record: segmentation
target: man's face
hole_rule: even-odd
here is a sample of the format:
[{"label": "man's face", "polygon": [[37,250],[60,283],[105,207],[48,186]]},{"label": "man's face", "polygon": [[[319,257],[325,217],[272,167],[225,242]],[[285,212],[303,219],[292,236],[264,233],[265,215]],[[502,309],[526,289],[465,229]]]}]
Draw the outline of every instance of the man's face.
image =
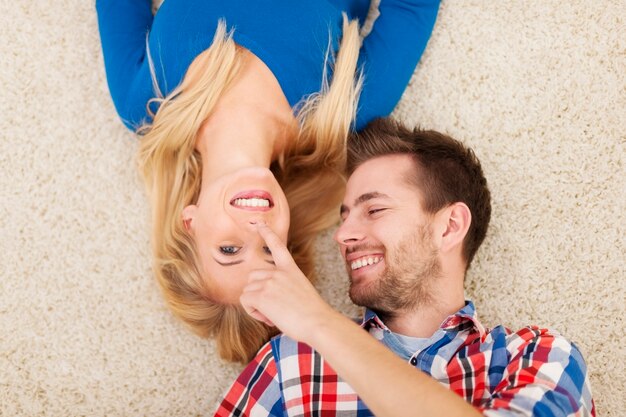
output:
[{"label": "man's face", "polygon": [[433,216],[424,212],[420,190],[408,182],[409,175],[415,171],[414,161],[407,155],[388,155],[369,160],[357,168],[347,182],[346,193],[341,211],[343,222],[335,234],[335,239],[339,244],[350,278],[350,297],[355,304],[368,307],[382,314],[389,315],[413,309],[419,305],[430,301],[429,284],[439,275],[440,267],[437,249],[434,245],[430,223]]}]

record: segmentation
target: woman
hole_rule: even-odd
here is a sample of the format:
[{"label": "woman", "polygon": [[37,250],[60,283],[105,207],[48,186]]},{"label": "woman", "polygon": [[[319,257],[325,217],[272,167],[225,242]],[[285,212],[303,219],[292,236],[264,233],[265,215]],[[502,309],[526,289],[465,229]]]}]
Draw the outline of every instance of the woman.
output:
[{"label": "woman", "polygon": [[[438,0],[382,1],[370,34],[361,43],[356,19],[365,20],[370,0],[305,1],[301,0],[250,1],[166,0],[153,18],[149,0],[98,0],[96,4],[108,83],[114,104],[125,125],[141,135],[139,161],[152,205],[154,267],[157,279],[171,310],[202,337],[215,337],[221,358],[245,363],[276,330],[252,320],[239,305],[239,296],[250,272],[274,261],[253,226],[260,220],[270,225],[287,244],[300,269],[311,278],[313,274],[312,244],[315,234],[333,224],[342,193],[346,138],[351,127],[360,128],[375,117],[388,114],[399,100],[430,35],[438,9]],[[356,105],[360,90],[360,107]]]}]

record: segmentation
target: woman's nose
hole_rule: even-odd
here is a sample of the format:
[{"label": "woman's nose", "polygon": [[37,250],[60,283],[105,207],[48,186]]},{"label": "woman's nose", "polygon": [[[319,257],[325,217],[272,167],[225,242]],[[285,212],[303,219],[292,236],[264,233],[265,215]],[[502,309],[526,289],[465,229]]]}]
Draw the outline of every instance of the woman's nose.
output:
[{"label": "woman's nose", "polygon": [[256,224],[257,222],[253,220],[247,220],[240,223],[240,227],[244,230],[245,230],[245,233],[252,234],[256,234],[257,228]]}]

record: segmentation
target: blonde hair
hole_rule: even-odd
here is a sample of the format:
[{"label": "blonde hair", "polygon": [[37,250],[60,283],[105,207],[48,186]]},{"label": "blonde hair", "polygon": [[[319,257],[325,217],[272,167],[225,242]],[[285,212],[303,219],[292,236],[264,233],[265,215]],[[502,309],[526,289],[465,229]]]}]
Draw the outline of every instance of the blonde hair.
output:
[{"label": "blonde hair", "polygon": [[[138,132],[142,136],[138,159],[152,205],[152,239],[155,274],[169,308],[199,336],[215,338],[219,354],[223,359],[243,363],[249,361],[260,347],[278,331],[251,318],[240,305],[221,304],[210,298],[210,284],[202,277],[194,241],[184,228],[181,216],[184,207],[197,201],[200,188],[202,166],[200,155],[194,148],[197,132],[223,94],[236,79],[241,63],[241,53],[222,20],[218,25],[212,45],[196,58],[180,85],[165,98],[156,99],[160,104],[151,124],[143,126]],[[297,116],[300,123],[299,135],[288,144],[282,163],[273,163],[271,169],[285,193],[290,207],[291,225],[288,237],[288,246],[298,266],[312,280],[314,275],[313,246],[315,235],[336,222],[336,211],[343,194],[346,142],[354,116],[361,78],[355,76],[360,44],[357,22],[349,22],[344,14],[343,37],[335,63],[332,83],[327,83],[325,73],[322,92],[307,98]]]}]

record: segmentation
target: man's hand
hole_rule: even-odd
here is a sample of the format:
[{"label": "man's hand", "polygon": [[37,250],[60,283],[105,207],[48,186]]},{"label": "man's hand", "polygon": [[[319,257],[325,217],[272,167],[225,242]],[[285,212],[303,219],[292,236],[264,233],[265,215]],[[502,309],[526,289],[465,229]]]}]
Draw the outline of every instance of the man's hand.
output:
[{"label": "man's hand", "polygon": [[309,343],[308,337],[314,332],[317,325],[323,325],[324,320],[328,320],[337,313],[323,300],[304,274],[300,271],[288,250],[275,233],[266,224],[257,224],[258,231],[265,241],[271,252],[276,268],[256,270],[250,273],[248,283],[240,297],[240,301],[246,311],[253,317],[270,325],[274,325],[287,335],[299,341]]}]

